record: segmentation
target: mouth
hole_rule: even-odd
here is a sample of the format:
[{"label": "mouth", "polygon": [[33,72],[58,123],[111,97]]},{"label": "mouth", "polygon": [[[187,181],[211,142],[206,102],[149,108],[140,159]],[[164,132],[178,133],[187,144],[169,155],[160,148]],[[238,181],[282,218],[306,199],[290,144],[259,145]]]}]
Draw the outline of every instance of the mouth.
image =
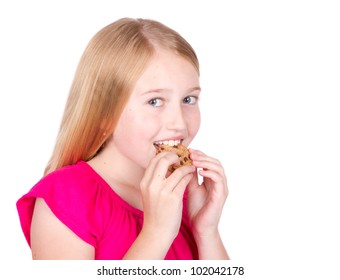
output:
[{"label": "mouth", "polygon": [[157,146],[155,147],[162,145],[172,146],[176,146],[182,143],[183,139],[179,139],[181,140],[168,140],[158,141],[154,142],[154,146]]}]

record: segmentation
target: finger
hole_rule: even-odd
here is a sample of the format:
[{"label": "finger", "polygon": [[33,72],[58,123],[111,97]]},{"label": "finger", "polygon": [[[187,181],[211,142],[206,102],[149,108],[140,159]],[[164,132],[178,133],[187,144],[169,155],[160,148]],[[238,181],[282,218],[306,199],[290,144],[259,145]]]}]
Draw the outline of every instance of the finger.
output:
[{"label": "finger", "polygon": [[173,190],[173,194],[174,193],[180,197],[183,198],[185,190],[189,183],[192,179],[194,175],[191,172],[183,177],[182,178],[179,182],[175,187]]},{"label": "finger", "polygon": [[147,168],[146,168],[144,176],[141,182],[141,185],[148,185],[154,177],[158,177],[159,178],[164,179],[167,172],[169,166],[179,161],[178,157],[175,153],[169,152],[162,152],[155,156],[150,162]]},{"label": "finger", "polygon": [[173,190],[185,176],[194,172],[195,171],[195,167],[191,165],[192,166],[183,166],[179,168],[178,168],[167,178],[168,186]]},{"label": "finger", "polygon": [[197,168],[193,173],[192,172],[193,176],[191,180],[190,181],[188,186],[189,190],[191,190],[195,188],[199,187],[198,175],[198,171]]},{"label": "finger", "polygon": [[203,181],[206,178],[208,178],[212,180],[213,182],[218,183],[223,183],[225,181],[225,177],[223,176],[221,176],[221,174],[211,170],[199,170],[199,173],[202,177],[203,175]]},{"label": "finger", "polygon": [[203,178],[204,183],[206,186],[207,188],[210,184],[205,183],[207,179],[209,179],[214,182],[214,189],[217,190],[222,191],[226,195],[228,194],[228,190],[227,181],[226,177],[213,171],[209,170],[200,170],[199,173]]},{"label": "finger", "polygon": [[157,162],[154,168],[153,176],[160,176],[160,175],[165,179],[167,173],[170,166],[174,164],[179,164],[179,159],[175,152],[161,152],[166,154],[164,155],[166,156],[162,156]]},{"label": "finger", "polygon": [[202,152],[198,150],[196,150],[190,149],[190,158],[193,160],[204,160],[212,162],[218,164],[220,164],[220,162],[219,160],[212,157],[208,156]]},{"label": "finger", "polygon": [[148,168],[149,170],[154,171],[161,161],[162,163],[163,161],[163,166],[165,161],[165,165],[167,165],[167,161],[168,161],[172,163],[176,163],[178,160],[178,156],[173,152],[166,152],[168,151],[157,154],[150,162]]},{"label": "finger", "polygon": [[193,160],[193,165],[197,168],[201,168],[205,170],[211,170],[220,174],[223,174],[224,176],[224,169],[222,165],[218,162],[212,162],[208,160]]}]

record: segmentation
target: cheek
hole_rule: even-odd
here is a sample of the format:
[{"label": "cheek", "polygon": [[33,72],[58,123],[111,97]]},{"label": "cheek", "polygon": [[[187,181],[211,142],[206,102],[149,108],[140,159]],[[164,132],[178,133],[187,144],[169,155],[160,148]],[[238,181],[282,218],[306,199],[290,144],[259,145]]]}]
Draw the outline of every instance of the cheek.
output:
[{"label": "cheek", "polygon": [[189,130],[190,135],[193,137],[196,135],[200,127],[201,119],[200,112],[198,109],[196,112],[190,115],[188,124]]},{"label": "cheek", "polygon": [[113,136],[113,141],[116,147],[122,155],[130,160],[135,163],[141,166],[146,166],[145,159],[145,141],[146,143],[145,127],[143,130],[142,122],[139,118],[135,118],[131,116],[125,115],[120,121],[118,126],[117,126]]},{"label": "cheek", "polygon": [[138,143],[139,140],[143,138],[143,125],[142,127],[143,122],[142,122],[141,118],[136,118],[133,116],[128,116],[127,115],[122,123],[124,125],[121,129],[121,137],[127,142],[129,142],[129,144],[133,144]]},{"label": "cheek", "polygon": [[120,147],[125,146],[130,146],[134,143],[136,138],[136,134],[139,132],[135,130],[138,129],[138,123],[135,123],[139,120],[135,118],[134,118],[132,113],[131,115],[131,110],[126,110],[121,116],[115,130],[114,135],[114,140]]}]

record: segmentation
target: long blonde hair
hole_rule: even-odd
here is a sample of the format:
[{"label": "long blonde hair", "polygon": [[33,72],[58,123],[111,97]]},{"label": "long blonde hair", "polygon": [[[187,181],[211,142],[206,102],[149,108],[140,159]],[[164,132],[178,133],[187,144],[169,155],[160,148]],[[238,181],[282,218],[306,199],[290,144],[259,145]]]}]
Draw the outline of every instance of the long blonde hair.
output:
[{"label": "long blonde hair", "polygon": [[199,73],[199,64],[195,52],[188,42],[175,31],[157,21],[145,19],[137,19],[123,18],[101,29],[90,41],[81,58],[72,83],[53,153],[46,167],[44,175],[64,166],[73,164],[81,160],[88,160],[94,157],[114,130],[118,120],[134,86],[154,52],[156,47],[161,47],[169,49],[189,60]]}]

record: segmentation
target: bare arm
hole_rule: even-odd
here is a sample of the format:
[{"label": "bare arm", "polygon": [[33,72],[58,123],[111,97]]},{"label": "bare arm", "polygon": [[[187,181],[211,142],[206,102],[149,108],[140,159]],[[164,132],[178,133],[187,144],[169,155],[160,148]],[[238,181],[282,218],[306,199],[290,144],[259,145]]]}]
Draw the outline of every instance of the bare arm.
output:
[{"label": "bare arm", "polygon": [[218,231],[216,231],[216,232],[210,235],[202,236],[195,236],[195,238],[197,245],[198,249],[199,259],[204,260],[228,260],[230,259],[221,239],[221,237]]},{"label": "bare arm", "polygon": [[60,259],[64,260],[69,259],[94,259],[95,252],[94,247],[82,240],[58,219],[52,212],[43,199],[37,197],[36,201],[31,226],[31,241],[32,259],[46,259],[55,260]]},{"label": "bare arm", "polygon": [[171,245],[173,240],[171,238],[167,237],[161,233],[157,235],[153,232],[151,234],[147,232],[142,230],[142,231],[137,238],[123,258],[123,259],[128,260],[163,260]]}]

